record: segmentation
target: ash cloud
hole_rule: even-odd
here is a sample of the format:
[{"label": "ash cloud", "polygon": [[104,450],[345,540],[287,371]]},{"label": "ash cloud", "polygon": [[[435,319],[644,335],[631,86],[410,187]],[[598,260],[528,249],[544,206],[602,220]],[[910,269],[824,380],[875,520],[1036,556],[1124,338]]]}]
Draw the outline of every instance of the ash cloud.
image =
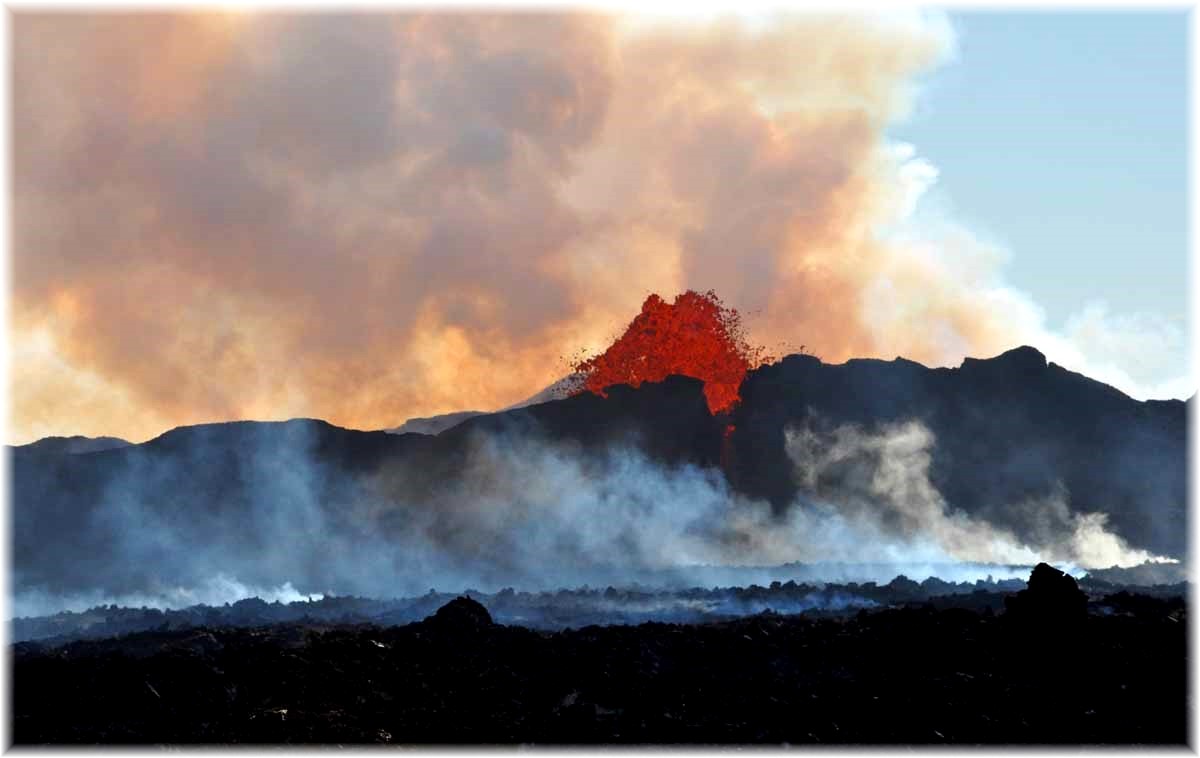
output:
[{"label": "ash cloud", "polygon": [[[568,356],[603,349],[649,292],[717,289],[728,304],[748,313],[751,336],[775,351],[803,344],[826,360],[902,355],[936,366],[1032,343],[1067,367],[1112,380],[1128,392],[1190,392],[1190,380],[1162,381],[1178,364],[1143,354],[1182,355],[1182,336],[1165,325],[1089,310],[1060,334],[1048,329],[1037,305],[1002,281],[1003,254],[951,220],[932,226],[912,213],[937,170],[885,134],[914,107],[922,79],[953,56],[954,36],[942,15],[781,15],[765,25],[725,18],[685,24],[597,14],[300,14],[216,13],[17,13],[13,23],[13,434],[20,439],[79,433],[141,440],[177,425],[227,419],[314,416],[359,429],[391,427],[410,417],[513,404],[567,372]],[[1157,334],[1136,344],[1090,337],[1099,322]],[[1135,347],[1139,365],[1165,365],[1152,377],[1126,366]]]}]

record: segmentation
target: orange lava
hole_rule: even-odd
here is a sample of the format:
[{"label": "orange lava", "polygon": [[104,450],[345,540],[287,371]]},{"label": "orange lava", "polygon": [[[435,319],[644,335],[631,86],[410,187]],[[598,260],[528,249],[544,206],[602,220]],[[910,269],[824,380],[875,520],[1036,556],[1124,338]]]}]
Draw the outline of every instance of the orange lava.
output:
[{"label": "orange lava", "polygon": [[735,309],[725,308],[714,292],[699,293],[690,290],[677,296],[674,302],[669,304],[656,294],[649,295],[640,312],[623,334],[602,354],[576,364],[574,369],[587,377],[579,391],[589,390],[603,396],[605,387],[623,383],[637,388],[642,382],[658,382],[673,374],[688,376],[704,381],[703,389],[710,412],[715,415],[730,410],[740,399],[740,386],[748,371],[769,361],[760,348],[750,348],[742,334],[740,316]]}]

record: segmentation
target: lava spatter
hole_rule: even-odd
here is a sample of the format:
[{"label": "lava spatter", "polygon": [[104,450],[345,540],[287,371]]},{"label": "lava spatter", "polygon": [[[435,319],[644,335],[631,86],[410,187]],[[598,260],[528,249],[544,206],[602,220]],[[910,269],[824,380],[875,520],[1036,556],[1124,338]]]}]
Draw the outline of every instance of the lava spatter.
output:
[{"label": "lava spatter", "polygon": [[677,296],[673,303],[668,303],[656,294],[651,294],[642,305],[641,311],[624,332],[604,353],[575,364],[574,369],[585,377],[578,391],[588,390],[604,396],[605,387],[623,383],[637,388],[642,382],[658,382],[673,374],[688,376],[705,382],[703,390],[710,412],[715,415],[729,410],[740,401],[739,389],[748,371],[769,361],[760,348],[751,348],[743,336],[739,313],[734,309],[725,307],[714,292],[699,293],[689,290]]}]

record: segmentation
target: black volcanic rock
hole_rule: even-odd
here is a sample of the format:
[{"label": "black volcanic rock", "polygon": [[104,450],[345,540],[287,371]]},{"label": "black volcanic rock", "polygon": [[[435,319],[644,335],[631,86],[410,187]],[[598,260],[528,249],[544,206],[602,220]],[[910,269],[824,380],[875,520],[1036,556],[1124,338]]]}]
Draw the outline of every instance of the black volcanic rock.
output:
[{"label": "black volcanic rock", "polygon": [[1087,616],[1087,596],[1079,587],[1075,579],[1069,575],[1044,563],[1039,563],[1032,571],[1027,588],[1006,599],[1006,615],[1019,621],[1035,623],[1052,628],[1061,628],[1064,624],[1075,625],[1081,623]]},{"label": "black volcanic rock", "polygon": [[921,585],[913,580],[903,575],[899,575],[885,586],[885,589],[894,595],[900,598],[907,599],[916,597],[921,594]]},{"label": "black volcanic rock", "polygon": [[771,614],[698,625],[591,626],[549,633],[508,625],[489,625],[468,639],[419,623],[404,626],[279,624],[266,627],[146,631],[52,647],[30,642],[11,646],[11,739],[14,744],[136,744],[393,743],[417,745],[500,744],[742,745],[746,744],[935,745],[1185,745],[1189,735],[1187,614],[1182,605],[1169,615],[1131,605],[1129,615],[1091,615],[1082,633],[1065,638],[1053,628],[1040,636],[1013,632],[1000,616],[957,608],[901,607],[831,619]]},{"label": "black volcanic rock", "polygon": [[435,629],[451,632],[464,632],[477,631],[492,626],[494,622],[489,612],[482,604],[467,596],[459,596],[442,606],[432,615],[426,619],[424,623]]}]

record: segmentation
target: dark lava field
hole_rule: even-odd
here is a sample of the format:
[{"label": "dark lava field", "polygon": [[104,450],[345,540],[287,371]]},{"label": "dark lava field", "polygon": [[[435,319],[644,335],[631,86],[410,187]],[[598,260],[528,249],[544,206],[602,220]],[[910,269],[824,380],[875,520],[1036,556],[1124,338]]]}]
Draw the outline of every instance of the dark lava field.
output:
[{"label": "dark lava field", "polygon": [[1186,585],[1103,593],[1041,564],[1023,590],[921,596],[906,585],[910,599],[881,597],[876,606],[783,615],[773,611],[700,623],[653,622],[550,630],[495,623],[485,605],[467,597],[453,598],[421,621],[399,625],[296,619],[258,625],[161,627],[95,639],[52,638],[13,644],[12,733],[15,744],[527,744],[572,744],[1185,745],[1189,740]]}]

